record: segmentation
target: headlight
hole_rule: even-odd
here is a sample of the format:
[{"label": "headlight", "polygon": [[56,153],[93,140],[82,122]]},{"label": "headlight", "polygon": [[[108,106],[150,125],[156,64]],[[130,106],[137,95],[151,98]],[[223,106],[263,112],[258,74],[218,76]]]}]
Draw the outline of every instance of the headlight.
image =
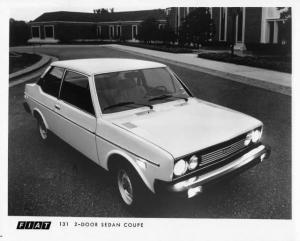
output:
[{"label": "headlight", "polygon": [[245,147],[246,146],[249,145],[251,141],[254,143],[256,143],[261,139],[262,135],[262,129],[256,129],[258,130],[254,130],[247,134],[246,138],[244,142]]},{"label": "headlight", "polygon": [[252,132],[248,133],[244,142],[244,145],[247,146],[251,143],[252,139]]},{"label": "headlight", "polygon": [[260,130],[256,130],[252,132],[252,142],[256,143],[257,142],[261,139],[262,133],[262,131]]},{"label": "headlight", "polygon": [[191,170],[195,169],[198,165],[198,157],[195,155],[194,155],[189,159],[188,168],[190,170]]},{"label": "headlight", "polygon": [[174,168],[174,175],[179,176],[184,174],[187,170],[188,165],[187,162],[182,159],[180,160],[179,161],[175,163]]}]

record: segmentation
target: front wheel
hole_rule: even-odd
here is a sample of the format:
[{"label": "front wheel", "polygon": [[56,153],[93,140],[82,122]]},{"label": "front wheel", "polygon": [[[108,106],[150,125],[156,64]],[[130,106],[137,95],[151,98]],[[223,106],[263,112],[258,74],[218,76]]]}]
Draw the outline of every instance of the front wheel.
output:
[{"label": "front wheel", "polygon": [[128,205],[132,205],[134,198],[133,193],[134,195],[133,189],[133,185],[131,180],[127,173],[124,169],[120,169],[118,172],[117,180],[119,192],[123,201]]},{"label": "front wheel", "polygon": [[143,204],[143,200],[145,201],[145,197],[148,195],[146,187],[137,173],[132,167],[128,165],[126,165],[119,167],[116,171],[116,176],[117,188],[119,192],[119,194],[123,202],[127,207],[134,208],[141,207],[142,203]]}]

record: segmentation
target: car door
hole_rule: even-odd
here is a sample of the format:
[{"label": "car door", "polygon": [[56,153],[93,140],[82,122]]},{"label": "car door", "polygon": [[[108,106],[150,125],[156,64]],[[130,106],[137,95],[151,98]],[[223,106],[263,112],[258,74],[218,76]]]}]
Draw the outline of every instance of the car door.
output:
[{"label": "car door", "polygon": [[64,72],[64,70],[65,69],[53,66],[49,68],[49,69],[39,80],[37,84],[40,86],[39,93],[37,97],[37,101],[39,104],[39,109],[46,120],[49,129],[56,134],[58,134],[58,133],[55,127],[56,125],[57,117],[55,111],[55,105],[57,104],[60,87]]},{"label": "car door", "polygon": [[60,120],[56,123],[58,123],[57,129],[59,130],[59,134],[61,138],[92,160],[98,163],[98,158],[95,139],[96,119],[89,83],[89,77],[83,74],[74,71],[66,70],[62,83],[60,91],[59,99],[55,107],[55,111],[59,114]]}]

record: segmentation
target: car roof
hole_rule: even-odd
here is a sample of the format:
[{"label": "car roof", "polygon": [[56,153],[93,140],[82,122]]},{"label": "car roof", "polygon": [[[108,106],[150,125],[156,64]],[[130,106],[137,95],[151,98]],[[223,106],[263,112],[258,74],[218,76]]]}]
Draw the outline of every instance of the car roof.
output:
[{"label": "car roof", "polygon": [[73,70],[89,75],[99,74],[113,72],[141,69],[153,68],[166,67],[166,65],[160,63],[148,61],[133,59],[109,58],[97,58],[93,59],[77,59],[71,60],[55,61],[50,65],[55,66]]}]

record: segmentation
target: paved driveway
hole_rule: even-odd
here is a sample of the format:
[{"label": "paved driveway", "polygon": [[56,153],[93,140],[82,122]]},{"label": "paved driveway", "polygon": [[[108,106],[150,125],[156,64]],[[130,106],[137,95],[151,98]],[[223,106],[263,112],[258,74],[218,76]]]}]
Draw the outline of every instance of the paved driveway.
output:
[{"label": "paved driveway", "polygon": [[[169,66],[179,75],[197,97],[249,114],[263,121],[265,125],[265,134],[264,141],[272,146],[272,155],[270,159],[227,182],[218,185],[204,194],[188,200],[165,198],[154,203],[148,203],[145,211],[137,213],[130,213],[122,206],[114,189],[110,176],[102,169],[62,141],[55,137],[49,145],[45,145],[39,141],[34,119],[25,112],[22,107],[24,84],[10,88],[9,95],[9,215],[64,216],[130,217],[134,216],[153,217],[219,218],[270,218],[287,219],[291,218],[291,97],[252,87],[174,65]],[[103,57],[120,57],[144,59],[154,59],[141,57],[105,47],[82,47],[50,47],[36,48],[35,51],[56,56],[61,59]]]}]

